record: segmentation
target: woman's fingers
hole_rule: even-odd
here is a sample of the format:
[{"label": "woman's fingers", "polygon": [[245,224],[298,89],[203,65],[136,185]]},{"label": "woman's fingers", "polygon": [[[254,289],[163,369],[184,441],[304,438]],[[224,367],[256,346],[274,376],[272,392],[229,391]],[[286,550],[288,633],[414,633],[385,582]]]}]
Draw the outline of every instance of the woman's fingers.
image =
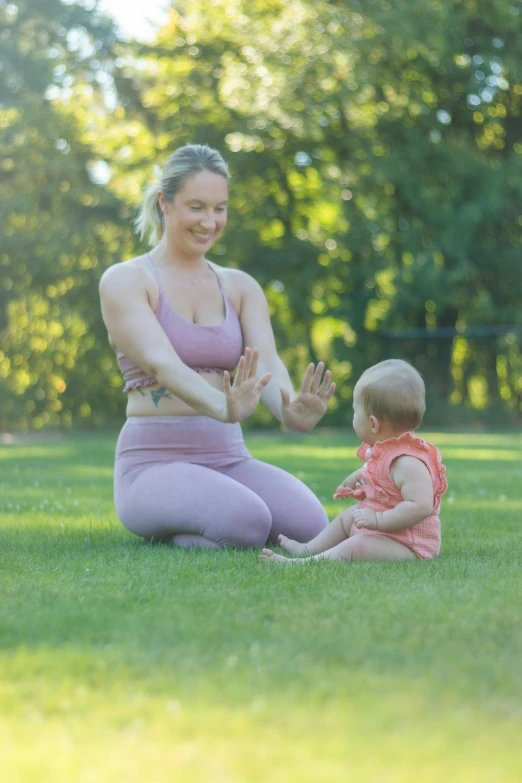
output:
[{"label": "woman's fingers", "polygon": [[[256,348],[245,347],[245,354],[241,356],[237,369],[234,382],[234,386],[239,385],[249,378],[255,378],[257,373],[259,356],[259,350]],[[269,381],[267,381],[262,385],[264,386]]]},{"label": "woman's fingers", "polygon": [[256,392],[260,393],[270,381],[273,373],[267,372],[260,378],[255,387]]},{"label": "woman's fingers", "polygon": [[290,396],[288,392],[284,387],[280,387],[280,390],[282,402],[282,406],[283,408],[287,407],[290,403]]},{"label": "woman's fingers", "polygon": [[313,394],[317,394],[319,390],[321,383],[321,379],[324,368],[325,367],[324,362],[319,362],[316,368],[312,378],[311,386],[310,390]]},{"label": "woman's fingers", "polygon": [[250,375],[250,371],[252,360],[252,349],[246,346],[244,357],[244,375],[243,380],[249,379]]},{"label": "woman's fingers", "polygon": [[245,375],[245,356],[241,356],[237,368],[234,380],[234,386],[238,386],[243,382]]},{"label": "woman's fingers", "polygon": [[327,405],[329,401],[330,400],[334,393],[336,388],[336,384],[332,383],[326,394],[324,395],[323,400]]},{"label": "woman's fingers", "polygon": [[317,392],[320,397],[324,398],[329,389],[330,382],[332,374],[330,370],[326,370],[323,380],[319,387],[318,392]]},{"label": "woman's fingers", "polygon": [[229,394],[231,390],[230,375],[229,371],[224,371],[224,388],[225,394]]},{"label": "woman's fingers", "polygon": [[316,368],[312,362],[307,367],[301,387],[301,393],[309,393],[316,394],[323,399],[326,399],[326,394],[330,400],[334,390],[330,390],[330,383],[332,375],[328,369],[322,378],[325,366],[324,362],[320,361]]},{"label": "woman's fingers", "polygon": [[247,377],[254,378],[256,377],[257,367],[258,367],[259,351],[257,348],[254,348],[251,354],[251,360]]},{"label": "woman's fingers", "polygon": [[300,389],[301,393],[306,393],[310,392],[311,388],[312,380],[314,372],[314,364],[310,363],[306,369],[302,384]]},{"label": "woman's fingers", "polygon": [[246,347],[244,355],[241,356],[237,369],[234,382],[234,385],[238,385],[249,378],[255,377],[257,370],[259,352],[257,348],[253,349]]}]

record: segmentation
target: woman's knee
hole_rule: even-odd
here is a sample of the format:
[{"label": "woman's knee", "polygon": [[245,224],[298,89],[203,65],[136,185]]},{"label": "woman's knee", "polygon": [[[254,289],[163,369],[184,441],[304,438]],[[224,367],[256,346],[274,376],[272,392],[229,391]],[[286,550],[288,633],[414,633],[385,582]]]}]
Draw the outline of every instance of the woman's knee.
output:
[{"label": "woman's knee", "polygon": [[217,541],[225,546],[243,549],[262,547],[266,542],[268,538],[272,524],[272,516],[268,508],[260,499],[259,502],[251,503],[242,514],[230,516],[227,521],[228,533],[225,542]]},{"label": "woman's knee", "polygon": [[[167,471],[165,466],[148,477],[150,482],[144,487],[141,482],[136,482],[124,492],[115,490],[116,511],[121,522],[129,531],[146,538],[171,538],[179,533],[201,536],[216,543],[220,547],[250,548],[263,546],[266,542],[272,523],[272,515],[266,503],[254,492],[233,480],[206,469],[201,470],[201,476],[196,473],[197,482],[185,466],[176,465],[175,470]],[[176,482],[167,483],[165,473],[170,478],[176,478]]]},{"label": "woman's knee", "polygon": [[279,514],[274,514],[274,519],[270,534],[270,542],[277,543],[279,535],[282,534],[302,543],[306,543],[310,541],[328,526],[328,518],[325,511],[318,502],[314,507],[303,510],[300,512],[291,506],[291,513]]}]

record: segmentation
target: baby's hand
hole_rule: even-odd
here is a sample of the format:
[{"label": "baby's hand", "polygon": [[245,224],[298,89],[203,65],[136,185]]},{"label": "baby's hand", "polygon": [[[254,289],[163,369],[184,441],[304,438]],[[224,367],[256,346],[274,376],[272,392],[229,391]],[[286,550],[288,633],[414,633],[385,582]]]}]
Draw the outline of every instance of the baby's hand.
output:
[{"label": "baby's hand", "polygon": [[364,528],[375,530],[378,528],[376,511],[366,508],[364,509],[356,509],[353,514],[353,520],[357,529]]}]

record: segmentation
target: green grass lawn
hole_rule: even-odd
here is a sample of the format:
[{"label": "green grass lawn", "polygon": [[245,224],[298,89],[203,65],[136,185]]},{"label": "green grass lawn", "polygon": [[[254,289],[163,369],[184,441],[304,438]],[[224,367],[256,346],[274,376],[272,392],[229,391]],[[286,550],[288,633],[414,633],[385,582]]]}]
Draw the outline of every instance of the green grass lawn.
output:
[{"label": "green grass lawn", "polygon": [[[145,544],[120,527],[111,503],[115,433],[18,442],[0,447],[1,598],[0,603],[0,738],[2,779],[9,783],[142,783],[287,783],[359,783],[519,783],[522,779],[522,576],[522,437],[518,435],[423,434],[439,446],[448,469],[449,490],[442,505],[443,551],[439,560],[398,563],[311,564],[302,568],[275,568],[259,561],[256,552],[192,552]],[[330,499],[335,486],[358,465],[355,437],[349,432],[308,435],[249,435],[246,441],[255,456],[281,466],[302,478],[320,496],[331,518],[343,507]]]}]

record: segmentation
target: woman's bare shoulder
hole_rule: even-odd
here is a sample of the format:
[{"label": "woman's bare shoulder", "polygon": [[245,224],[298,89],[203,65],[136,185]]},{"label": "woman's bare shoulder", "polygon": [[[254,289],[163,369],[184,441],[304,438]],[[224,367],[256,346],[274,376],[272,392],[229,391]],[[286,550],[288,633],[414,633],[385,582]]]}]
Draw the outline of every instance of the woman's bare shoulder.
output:
[{"label": "woman's bare shoulder", "polygon": [[146,256],[142,255],[112,265],[105,270],[100,281],[100,287],[101,291],[116,288],[122,286],[142,286],[146,287],[150,281],[150,271],[146,262]]},{"label": "woman's bare shoulder", "polygon": [[226,267],[216,264],[215,262],[209,261],[210,265],[219,276],[220,276],[227,288],[233,289],[241,293],[246,293],[254,288],[261,288],[255,279],[255,278],[242,270],[236,268]]}]

